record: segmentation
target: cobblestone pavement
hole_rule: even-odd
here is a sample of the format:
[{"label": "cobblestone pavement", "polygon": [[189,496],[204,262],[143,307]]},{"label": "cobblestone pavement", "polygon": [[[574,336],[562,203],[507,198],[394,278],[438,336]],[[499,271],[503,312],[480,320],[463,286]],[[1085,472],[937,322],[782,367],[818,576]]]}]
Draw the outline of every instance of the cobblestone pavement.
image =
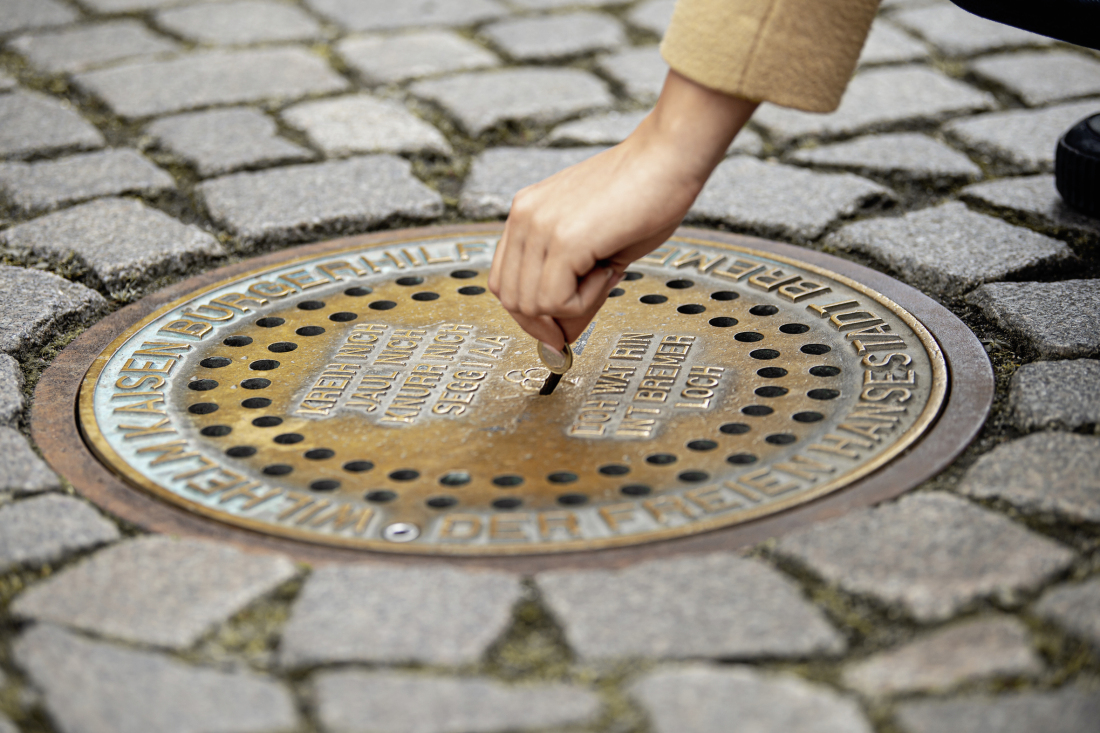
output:
[{"label": "cobblestone pavement", "polygon": [[985,342],[999,382],[993,414],[978,440],[951,469],[902,499],[798,531],[745,553],[675,558],[619,571],[557,571],[533,577],[422,566],[398,571],[381,564],[310,568],[208,542],[145,536],[83,501],[39,459],[27,433],[31,390],[50,359],[91,321],[172,281],[270,249],[326,237],[424,223],[451,223],[504,217],[515,190],[624,138],[655,98],[665,71],[656,46],[673,0],[0,0],[0,603],[0,733],[134,733],[606,731],[640,733],[699,731],[1095,733],[1100,712],[1100,223],[1063,208],[1051,174],[1055,139],[1072,123],[1100,109],[1100,56],[978,19],[936,0],[886,0],[841,108],[827,117],[764,106],[731,150],[689,216],[695,224],[773,237],[869,264],[921,289],[953,309]]}]

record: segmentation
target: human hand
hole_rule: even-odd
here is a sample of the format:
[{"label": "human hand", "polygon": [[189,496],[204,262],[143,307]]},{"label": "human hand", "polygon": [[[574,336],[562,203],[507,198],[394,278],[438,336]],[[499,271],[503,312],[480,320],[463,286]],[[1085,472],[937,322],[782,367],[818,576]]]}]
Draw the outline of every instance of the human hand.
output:
[{"label": "human hand", "polygon": [[558,350],[581,334],[594,317],[630,263],[653,250],[673,234],[736,133],[753,113],[757,104],[707,89],[671,71],[655,109],[624,142],[517,193],[490,271],[489,287],[521,327],[535,338]]}]

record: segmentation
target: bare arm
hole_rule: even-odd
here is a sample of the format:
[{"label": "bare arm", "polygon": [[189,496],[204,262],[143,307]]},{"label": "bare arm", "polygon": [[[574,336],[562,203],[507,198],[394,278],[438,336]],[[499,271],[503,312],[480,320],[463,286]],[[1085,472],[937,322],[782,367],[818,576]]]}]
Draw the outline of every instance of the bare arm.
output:
[{"label": "bare arm", "polygon": [[629,264],[662,244],[675,231],[736,134],[756,109],[757,103],[716,92],[670,70],[656,107],[623,143],[517,193],[490,273],[489,287],[513,317],[531,335],[558,350],[585,330]]}]

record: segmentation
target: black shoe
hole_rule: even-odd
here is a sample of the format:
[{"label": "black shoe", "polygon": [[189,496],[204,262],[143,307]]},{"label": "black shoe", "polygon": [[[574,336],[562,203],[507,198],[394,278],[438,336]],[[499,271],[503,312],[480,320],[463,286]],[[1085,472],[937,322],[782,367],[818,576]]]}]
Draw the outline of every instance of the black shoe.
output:
[{"label": "black shoe", "polygon": [[1057,144],[1055,162],[1055,178],[1057,189],[1066,203],[1071,207],[1090,216],[1100,218],[1100,113],[1080,121],[1064,134]]}]

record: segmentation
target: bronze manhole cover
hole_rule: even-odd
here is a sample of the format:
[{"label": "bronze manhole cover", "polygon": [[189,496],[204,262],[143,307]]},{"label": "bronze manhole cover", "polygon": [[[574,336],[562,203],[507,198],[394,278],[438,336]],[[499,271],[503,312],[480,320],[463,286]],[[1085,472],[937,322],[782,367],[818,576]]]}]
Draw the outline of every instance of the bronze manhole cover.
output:
[{"label": "bronze manhole cover", "polygon": [[498,231],[480,228],[328,243],[247,263],[131,321],[104,339],[78,391],[78,428],[100,462],[129,485],[189,512],[258,533],[336,547],[448,555],[549,553],[632,545],[712,531],[773,515],[852,486],[920,443],[943,411],[950,383],[944,349],[918,315],[849,275],[788,254],[801,251],[738,237],[685,232],[634,266],[576,347],[575,366],[551,397],[537,394],[549,372],[540,366],[534,342],[511,321],[485,286]]}]

